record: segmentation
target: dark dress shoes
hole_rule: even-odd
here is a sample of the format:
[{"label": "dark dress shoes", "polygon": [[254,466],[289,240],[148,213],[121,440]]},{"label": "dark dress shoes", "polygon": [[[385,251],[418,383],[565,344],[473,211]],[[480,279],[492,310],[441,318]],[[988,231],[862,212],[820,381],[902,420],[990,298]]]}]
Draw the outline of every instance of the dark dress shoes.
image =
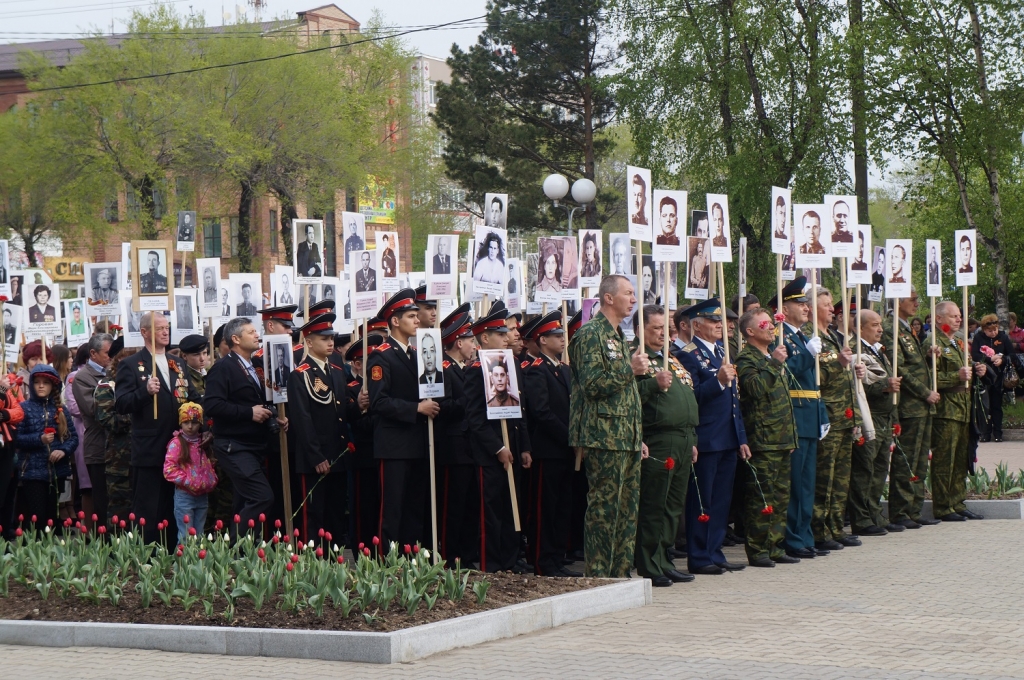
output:
[{"label": "dark dress shoes", "polygon": [[938,519],[929,519],[921,517],[915,520],[919,525],[924,526],[931,526],[941,524],[941,521]]},{"label": "dark dress shoes", "polygon": [[716,565],[728,571],[741,571],[745,569],[746,565],[727,562],[719,563]]},{"label": "dark dress shoes", "polygon": [[885,528],[889,532],[896,533],[904,531],[906,527],[899,523],[888,523]]},{"label": "dark dress shoes", "polygon": [[791,549],[787,548],[786,553],[788,556],[803,559],[812,559],[816,556],[816,552],[807,548]]},{"label": "dark dress shoes", "polygon": [[883,536],[888,534],[888,531],[884,528],[872,525],[860,530],[856,531],[857,536]]},{"label": "dark dress shoes", "polygon": [[564,577],[582,577],[585,575],[583,573],[563,567],[554,575]]},{"label": "dark dress shoes", "polygon": [[767,557],[761,557],[749,561],[750,567],[771,568],[775,568],[775,561]]},{"label": "dark dress shoes", "polygon": [[679,583],[691,582],[695,580],[694,575],[687,573],[680,572],[674,569],[670,569],[665,572],[665,575],[674,582]]},{"label": "dark dress shoes", "polygon": [[824,541],[814,543],[817,550],[824,550],[835,551],[842,550],[844,546],[840,543],[832,539]]},{"label": "dark dress shoes", "polygon": [[771,559],[776,564],[795,564],[801,562],[800,558],[786,554]]},{"label": "dark dress shoes", "polygon": [[980,520],[984,519],[984,516],[973,512],[967,509],[956,513],[970,520]]},{"label": "dark dress shoes", "polygon": [[653,588],[654,587],[669,587],[673,585],[673,581],[666,576],[662,575],[658,575],[651,578]]},{"label": "dark dress shoes", "polygon": [[845,547],[854,547],[861,546],[862,542],[858,538],[854,536],[843,536],[837,540]]},{"label": "dark dress shoes", "polygon": [[921,528],[921,524],[913,520],[909,519],[904,519],[896,523],[898,524],[906,529],[917,529]]},{"label": "dark dress shoes", "polygon": [[958,522],[967,521],[967,518],[960,514],[954,512],[943,516],[939,518],[944,522]]},{"label": "dark dress shoes", "polygon": [[725,573],[725,569],[719,566],[713,564],[695,568],[690,568],[689,571],[694,574],[711,575],[719,575]]},{"label": "dark dress shoes", "polygon": [[827,556],[830,554],[830,550],[814,547],[809,549],[815,553],[816,556]]}]

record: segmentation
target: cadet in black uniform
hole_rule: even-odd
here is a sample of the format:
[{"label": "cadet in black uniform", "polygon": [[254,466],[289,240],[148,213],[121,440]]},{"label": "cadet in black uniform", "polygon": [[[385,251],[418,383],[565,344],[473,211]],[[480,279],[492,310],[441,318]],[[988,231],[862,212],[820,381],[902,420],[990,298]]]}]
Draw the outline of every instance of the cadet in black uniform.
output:
[{"label": "cadet in black uniform", "polygon": [[[347,384],[349,404],[350,424],[356,450],[348,456],[349,484],[350,536],[352,545],[370,545],[374,536],[378,535],[380,522],[380,487],[378,470],[379,464],[375,461],[373,442],[374,419],[369,410],[369,396],[363,385],[362,373],[363,355],[363,346],[361,341],[351,344],[345,355],[346,361],[350,362],[353,379]],[[367,346],[372,349],[385,341],[383,336],[374,334],[367,337]]]},{"label": "cadet in black uniform", "polygon": [[[525,410],[522,418],[506,419],[510,447],[504,447],[500,420],[487,420],[487,401],[481,364],[477,361],[466,368],[466,410],[473,456],[476,461],[481,501],[480,568],[486,572],[512,570],[521,573],[525,570],[517,562],[519,551],[519,537],[515,530],[506,466],[521,462],[527,469],[531,463],[529,438]],[[472,329],[481,349],[506,349],[508,328],[506,324],[507,312],[503,305],[472,325]]]},{"label": "cadet in black uniform", "polygon": [[524,390],[527,397],[530,439],[532,446],[532,487],[534,494],[534,508],[527,532],[531,538],[531,554],[536,574],[547,576],[582,576],[582,573],[570,571],[563,564],[569,537],[572,501],[573,450],[568,444],[569,402],[571,378],[568,365],[561,363],[565,342],[561,311],[556,310],[544,316],[537,323],[529,325],[527,339],[536,339],[541,353],[525,370]]},{"label": "cadet in black uniform", "polygon": [[288,378],[289,413],[295,432],[295,463],[294,474],[299,476],[301,489],[299,523],[302,541],[316,540],[321,528],[342,540],[347,531],[345,516],[347,483],[343,459],[348,450],[346,415],[349,403],[344,373],[328,361],[334,345],[334,313],[325,313],[310,320],[301,328],[306,352],[306,360],[296,366]]},{"label": "cadet in black uniform", "polygon": [[476,345],[472,332],[471,305],[464,303],[443,320],[441,326],[444,354],[442,365],[446,389],[451,391],[451,406],[435,423],[436,463],[439,467],[438,477],[439,547],[443,557],[450,565],[459,560],[466,567],[479,559],[479,521],[480,509],[476,467],[469,442],[468,423],[465,417],[465,367],[476,353]]},{"label": "cadet in black uniform", "polygon": [[428,518],[429,478],[427,447],[427,417],[437,417],[441,409],[439,402],[430,399],[420,400],[415,349],[409,344],[419,326],[418,310],[413,289],[404,289],[391,297],[380,310],[379,316],[387,322],[390,339],[375,348],[368,358],[370,408],[374,416],[374,456],[380,463],[382,498],[380,537],[384,544],[394,541],[400,545],[420,543],[426,545],[430,543]]},{"label": "cadet in black uniform", "polygon": [[[334,313],[335,305],[335,300],[328,299],[309,306],[309,322],[324,314],[330,313]],[[294,364],[297,365],[303,361],[305,352],[303,343],[300,341],[293,345],[293,350]],[[300,310],[295,313],[295,316],[307,321],[304,317],[304,311]],[[295,332],[289,326],[289,330],[283,332]]]}]

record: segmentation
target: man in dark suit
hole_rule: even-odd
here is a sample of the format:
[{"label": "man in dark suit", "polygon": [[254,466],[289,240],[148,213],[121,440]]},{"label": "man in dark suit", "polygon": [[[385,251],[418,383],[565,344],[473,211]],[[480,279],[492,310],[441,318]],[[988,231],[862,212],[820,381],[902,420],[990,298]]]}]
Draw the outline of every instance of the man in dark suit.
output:
[{"label": "man in dark suit", "polygon": [[697,428],[699,457],[693,465],[694,474],[689,483],[686,500],[686,526],[689,572],[696,574],[716,574],[743,569],[746,565],[728,563],[722,551],[738,460],[751,458],[736,388],[736,373],[734,365],[725,363],[723,347],[718,342],[722,340],[723,312],[720,303],[715,297],[692,306],[687,310],[694,336],[680,355],[681,362],[692,378],[694,391],[699,407],[700,423]]},{"label": "man in dark suit", "polygon": [[150,312],[143,315],[139,326],[146,348],[119,362],[115,378],[115,408],[118,413],[131,416],[131,479],[132,509],[137,519],[145,518],[144,536],[147,542],[159,540],[157,523],[165,520],[174,521],[173,504],[174,485],[163,478],[163,465],[167,445],[178,426],[178,408],[186,401],[199,402],[201,398],[187,379],[184,368],[165,353],[170,341],[170,323],[163,314]]},{"label": "man in dark suit", "polygon": [[314,242],[315,234],[315,229],[313,224],[307,224],[305,227],[306,240],[297,246],[296,261],[296,272],[298,276],[307,277],[319,277],[322,275],[320,251],[318,245]]},{"label": "man in dark suit", "polygon": [[864,234],[862,231],[858,231],[858,253],[855,259],[851,265],[851,270],[856,271],[867,271],[867,264],[864,258],[865,243],[864,242]]},{"label": "man in dark suit", "polygon": [[630,220],[632,224],[643,225],[648,225],[646,213],[647,189],[646,183],[643,177],[638,173],[633,175],[630,186],[631,195],[630,204],[631,211]]},{"label": "man in dark suit", "polygon": [[255,305],[252,301],[252,288],[250,284],[244,283],[241,288],[242,302],[236,306],[236,316],[245,317],[253,317],[257,315],[257,310]]},{"label": "man in dark suit", "polygon": [[227,473],[234,489],[234,507],[241,520],[241,525],[231,524],[233,534],[247,531],[249,520],[258,521],[259,514],[268,512],[274,501],[274,494],[263,469],[269,441],[276,441],[278,428],[287,430],[288,418],[278,418],[266,405],[264,386],[252,362],[253,354],[260,348],[258,331],[247,318],[237,316],[224,325],[223,338],[229,350],[228,354],[215,363],[208,373],[203,403],[206,415],[213,420],[212,430],[214,437],[213,449],[218,461]]},{"label": "man in dark suit", "polygon": [[527,394],[529,433],[532,446],[532,488],[540,494],[535,503],[537,517],[526,530],[530,537],[531,556],[537,575],[562,577],[583,575],[566,569],[562,562],[566,551],[566,539],[570,530],[574,453],[568,442],[569,404],[571,377],[569,366],[561,362],[565,341],[561,312],[555,310],[530,327],[528,337],[536,342],[541,355],[525,367],[525,381],[523,391]]},{"label": "man in dark suit", "polygon": [[936,249],[933,245],[930,249],[928,264],[928,284],[933,285],[939,285],[939,270],[938,257]]},{"label": "man in dark suit", "polygon": [[168,292],[167,277],[159,273],[160,263],[160,255],[156,250],[152,250],[147,253],[148,271],[140,276],[140,292],[143,294],[154,294],[164,293]]},{"label": "man in dark suit", "polygon": [[280,344],[275,346],[275,359],[276,367],[274,370],[274,377],[273,384],[275,389],[283,388],[287,385],[288,379],[290,373],[287,355],[288,346]]},{"label": "man in dark suit", "polygon": [[[380,501],[379,462],[375,460],[373,434],[375,417],[369,410],[369,396],[363,385],[363,342],[354,342],[346,351],[344,359],[350,364],[353,377],[347,385],[350,421],[355,450],[348,458],[348,471],[352,478],[352,494],[349,499],[349,507],[352,530],[349,543],[353,545],[363,544],[370,545],[374,536],[379,536]],[[370,333],[367,338],[367,348],[373,348],[384,342],[384,336]]]},{"label": "man in dark suit", "polygon": [[349,234],[345,242],[345,264],[348,265],[349,261],[349,254],[353,252],[363,250],[365,246],[363,238],[359,234],[357,220],[353,217],[349,217],[348,230]]},{"label": "man in dark suit", "polygon": [[442,373],[437,367],[437,350],[436,343],[433,337],[429,335],[425,335],[422,339],[421,347],[419,349],[424,369],[423,373],[419,377],[419,384],[440,384],[444,381]]},{"label": "man in dark suit", "polygon": [[227,288],[221,288],[221,303],[220,308],[221,316],[227,317],[231,316],[230,306],[228,302],[229,294]]},{"label": "man in dark suit", "polygon": [[971,263],[972,259],[972,243],[970,238],[966,234],[961,237],[958,246],[961,260],[961,264],[958,269],[958,273],[973,273],[973,267]]},{"label": "man in dark suit", "polygon": [[370,268],[370,253],[365,251],[361,255],[361,260],[362,268],[356,272],[355,283],[355,289],[357,293],[374,292],[377,290],[376,281],[376,273],[374,269]]},{"label": "man in dark suit", "polygon": [[451,270],[451,259],[448,253],[449,245],[449,239],[446,237],[441,237],[437,239],[437,253],[432,257],[433,274],[450,274]]},{"label": "man in dark suit", "polygon": [[388,325],[389,341],[378,346],[368,357],[368,367],[370,408],[376,418],[374,430],[374,454],[380,465],[382,496],[381,524],[379,534],[384,546],[393,541],[403,544],[426,543],[429,530],[427,509],[429,472],[427,468],[427,417],[436,417],[441,410],[439,402],[428,399],[420,401],[416,367],[415,348],[409,345],[420,323],[413,289],[405,289],[393,295],[380,310],[379,315]]}]

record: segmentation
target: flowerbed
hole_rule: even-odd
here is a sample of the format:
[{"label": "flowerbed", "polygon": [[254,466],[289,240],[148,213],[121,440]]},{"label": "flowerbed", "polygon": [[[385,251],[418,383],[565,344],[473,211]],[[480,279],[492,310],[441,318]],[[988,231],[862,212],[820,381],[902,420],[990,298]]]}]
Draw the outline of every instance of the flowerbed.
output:
[{"label": "flowerbed", "polygon": [[[145,544],[131,520],[111,534],[89,532],[80,522],[65,521],[64,527],[45,526],[36,539],[34,531],[26,531],[11,543],[0,539],[0,619],[243,626],[241,627],[384,631],[403,628],[603,584],[594,579],[551,579],[501,574],[487,574],[431,562],[428,551],[417,546],[359,546],[354,564],[327,534],[303,546],[276,530],[270,541],[257,540],[252,529],[233,544],[221,524],[215,534],[194,535],[171,552],[158,543]],[[160,531],[175,530],[161,522]]]}]

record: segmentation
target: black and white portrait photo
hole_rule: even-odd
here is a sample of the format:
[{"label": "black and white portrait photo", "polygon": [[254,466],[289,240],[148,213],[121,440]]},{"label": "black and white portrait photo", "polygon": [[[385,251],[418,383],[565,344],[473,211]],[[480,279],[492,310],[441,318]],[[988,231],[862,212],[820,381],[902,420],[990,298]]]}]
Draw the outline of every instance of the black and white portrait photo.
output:
[{"label": "black and white portrait photo", "polygon": [[651,255],[644,254],[641,259],[640,289],[637,293],[637,298],[642,300],[642,304],[657,304],[660,300],[658,278],[654,261]]},{"label": "black and white portrait photo", "polygon": [[355,254],[354,262],[358,262],[359,266],[354,273],[354,278],[355,292],[360,293],[377,292],[377,278],[376,271],[372,265],[372,252],[364,250]]},{"label": "black and white portrait photo", "polygon": [[860,285],[872,283],[873,262],[871,259],[872,253],[871,229],[869,225],[858,225],[854,228],[856,249],[853,258],[847,259],[847,278],[849,284]]},{"label": "black and white portrait photo", "polygon": [[854,257],[857,251],[856,236],[858,220],[857,201],[856,196],[834,195],[825,195],[822,215],[823,225],[822,238],[830,243],[829,252],[832,258],[847,258]]},{"label": "black and white portrait photo", "polygon": [[458,247],[458,236],[430,234],[427,238],[427,246],[425,254],[425,271],[424,276],[426,280],[428,298],[435,300],[454,299],[457,295],[458,265],[457,261]]},{"label": "black and white portrait photo", "polygon": [[120,279],[120,273],[121,263],[87,263],[83,266],[88,312],[92,316],[116,316],[120,314],[120,293],[118,286]]},{"label": "black and white portrait photo", "polygon": [[683,297],[694,299],[707,299],[710,280],[710,239],[691,236],[688,239],[688,263],[686,284]]},{"label": "black and white portrait photo", "polygon": [[486,193],[484,203],[484,226],[493,227],[499,229],[506,229],[507,222],[508,194]]},{"label": "black and white portrait photo", "polygon": [[562,242],[558,239],[540,237],[538,241],[539,247],[539,258],[536,291],[536,300],[540,302],[559,303],[562,298],[562,278],[563,256]]},{"label": "black and white portrait photo", "polygon": [[345,261],[346,267],[350,261],[350,254],[354,252],[365,250],[365,217],[362,213],[348,212],[342,212],[342,223],[344,231],[344,241]]},{"label": "black and white portrait photo", "polygon": [[710,233],[708,215],[707,211],[699,210],[695,210],[691,212],[691,225],[689,235],[700,238],[710,238]]},{"label": "black and white portrait photo", "polygon": [[875,246],[873,260],[874,263],[871,276],[871,282],[868,294],[868,301],[881,301],[886,279],[886,252],[884,247]]},{"label": "black and white portrait photo", "polygon": [[166,295],[168,291],[168,271],[167,267],[168,253],[166,249],[148,248],[138,250],[137,265],[137,271],[142,272],[139,278],[139,294],[143,296],[152,295]]},{"label": "black and white portrait photo", "polygon": [[610,266],[611,271],[607,273],[627,276],[633,274],[633,263],[631,255],[630,235],[626,233],[613,233],[609,235]]},{"label": "black and white portrait photo", "polygon": [[603,275],[602,260],[602,230],[588,230],[584,229],[579,231],[580,271],[580,286],[598,286]]},{"label": "black and white portrait photo", "polygon": [[193,252],[195,248],[196,230],[196,213],[193,211],[179,211],[177,215],[177,225],[176,248],[179,252]]},{"label": "black and white portrait photo", "polygon": [[885,294],[886,298],[903,298],[910,297],[911,286],[912,239],[887,239],[885,244],[889,259]]},{"label": "black and white portrait photo", "polygon": [[706,200],[709,215],[712,241],[711,258],[714,262],[732,262],[731,234],[728,205],[728,196],[719,194],[707,194]]},{"label": "black and white portrait photo", "polygon": [[650,242],[653,236],[652,223],[651,196],[651,173],[649,169],[627,166],[626,170],[628,211],[629,217],[628,222],[630,239]]},{"label": "black and white portrait photo", "polygon": [[202,332],[199,315],[199,307],[197,303],[200,292],[197,288],[183,288],[174,290],[174,311],[170,320],[172,344],[177,344],[184,340],[186,336]]},{"label": "black and white portrait photo", "polygon": [[375,233],[377,253],[378,274],[382,280],[384,292],[393,292],[399,289],[400,283],[398,278],[399,270],[399,245],[397,232],[379,232]]},{"label": "black and white portrait photo", "polygon": [[792,234],[790,214],[791,198],[791,190],[772,186],[771,212],[772,236],[772,252],[776,254],[788,255],[792,240]]},{"label": "black and white portrait photo", "polygon": [[927,239],[926,244],[927,274],[927,287],[926,294],[930,297],[941,297],[942,293],[941,246],[941,241],[937,239]]},{"label": "black and white portrait photo", "polygon": [[484,371],[484,382],[487,413],[488,419],[496,419],[521,417],[520,395],[514,356],[511,349],[481,349],[479,353],[480,370]]},{"label": "black and white portrait photo", "polygon": [[192,298],[190,295],[183,295],[175,293],[175,311],[176,325],[179,330],[186,330],[191,331],[195,330],[195,325]]},{"label": "black and white portrait photo", "polygon": [[685,239],[686,233],[685,217],[687,208],[687,191],[654,190],[654,207],[655,235],[652,250],[655,259],[660,262],[676,262],[685,261],[686,257]]},{"label": "black and white portrait photo", "polygon": [[296,272],[296,283],[313,284],[318,284],[323,276],[323,263],[321,247],[323,242],[323,222],[319,220],[293,220],[293,260]]},{"label": "black and white portrait photo", "polygon": [[294,367],[290,336],[282,334],[266,335],[263,339],[263,366],[265,398],[274,404],[287,403],[287,385],[288,379]]},{"label": "black and white portrait photo", "polygon": [[0,240],[0,294],[10,295],[9,270],[10,272],[9,249],[9,244],[7,240]]},{"label": "black and white portrait photo", "polygon": [[797,268],[830,268],[832,264],[830,252],[831,243],[828,239],[828,232],[824,231],[824,222],[822,218],[825,209],[823,205],[805,205],[794,205],[795,225],[795,230],[799,244],[797,252]]},{"label": "black and white portrait photo", "polygon": [[429,271],[434,275],[450,275],[452,272],[452,240],[458,237],[438,236],[431,236],[433,247],[427,251],[432,253]]},{"label": "black and white portrait photo", "polygon": [[440,363],[442,359],[440,329],[432,328],[420,328],[416,330],[417,364],[417,369],[419,388],[419,395],[421,399],[427,398],[444,397],[443,375]]},{"label": "black and white portrait photo", "polygon": [[477,227],[474,245],[475,251],[472,255],[473,264],[472,277],[474,284],[474,292],[491,295],[501,295],[506,275],[506,252],[507,232],[503,229],[488,227]]},{"label": "black and white portrait photo", "polygon": [[5,342],[8,347],[13,343],[16,344],[19,337],[20,316],[22,311],[20,307],[9,304],[5,304],[3,313],[4,333]]},{"label": "black and white portrait photo", "polygon": [[954,242],[956,250],[956,286],[977,286],[977,263],[976,230],[954,230]]}]

